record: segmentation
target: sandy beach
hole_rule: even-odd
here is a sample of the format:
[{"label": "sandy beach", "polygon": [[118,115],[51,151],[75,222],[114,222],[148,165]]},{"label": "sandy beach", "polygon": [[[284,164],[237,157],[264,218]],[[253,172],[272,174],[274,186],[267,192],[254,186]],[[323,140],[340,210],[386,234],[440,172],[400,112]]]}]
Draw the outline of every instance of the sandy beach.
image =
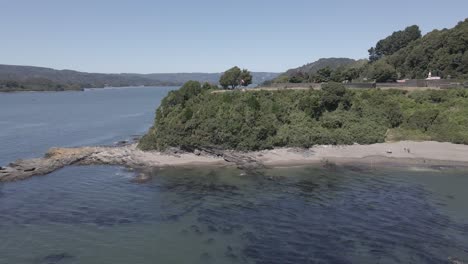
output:
[{"label": "sandy beach", "polygon": [[133,144],[123,146],[103,147],[53,148],[41,158],[14,161],[5,167],[0,167],[0,182],[21,180],[37,175],[44,175],[64,167],[72,165],[119,165],[139,169],[159,167],[178,166],[236,166],[242,169],[248,169],[319,164],[328,164],[332,163],[337,165],[354,164],[377,166],[417,166],[421,167],[434,166],[468,166],[468,145],[459,145],[450,143],[401,141],[403,142],[385,143],[368,145],[332,146],[316,146],[309,149],[291,148],[284,148],[245,153],[232,151],[223,151],[215,154],[202,151],[173,153],[149,152],[141,151]]},{"label": "sandy beach", "polygon": [[429,141],[424,142],[404,141],[391,143],[384,143],[368,145],[332,146],[316,146],[306,150],[285,148],[255,152],[254,155],[266,165],[275,166],[300,165],[328,161],[340,164],[341,163],[383,164],[387,163],[400,164],[422,164],[426,163],[449,164],[457,164],[468,163],[468,145],[461,145]]}]

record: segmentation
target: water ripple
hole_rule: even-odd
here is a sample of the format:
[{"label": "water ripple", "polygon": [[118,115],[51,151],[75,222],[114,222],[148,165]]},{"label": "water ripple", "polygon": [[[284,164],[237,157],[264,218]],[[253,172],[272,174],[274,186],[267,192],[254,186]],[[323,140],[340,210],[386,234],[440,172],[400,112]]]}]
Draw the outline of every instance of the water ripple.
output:
[{"label": "water ripple", "polygon": [[[0,186],[0,230],[14,230],[7,233],[10,243],[1,248],[0,252],[14,252],[16,239],[21,229],[36,230],[52,225],[43,236],[64,240],[68,233],[73,233],[77,238],[68,243],[88,245],[82,250],[93,251],[92,245],[102,247],[111,243],[115,248],[137,250],[146,239],[156,239],[158,247],[171,249],[165,241],[174,240],[178,247],[191,248],[199,244],[201,248],[193,251],[200,263],[331,263],[445,263],[448,257],[467,258],[468,223],[460,222],[441,210],[454,200],[439,195],[425,185],[412,180],[412,176],[400,171],[378,172],[365,169],[336,167],[332,170],[313,168],[270,170],[240,177],[236,169],[174,169],[158,170],[153,173],[152,180],[145,184],[133,184],[130,179],[132,173],[116,167],[72,167],[44,177],[38,177],[28,181]],[[72,256],[78,262],[83,255],[67,252],[50,252],[49,255],[33,257],[45,259],[49,256]],[[126,240],[113,239],[109,243],[106,237],[119,235],[124,227]],[[170,256],[182,262],[194,255],[179,256]],[[29,237],[28,243],[42,243],[41,238]],[[156,256],[148,257],[146,263],[163,260]],[[100,235],[93,227],[109,231]],[[63,228],[68,232],[59,231],[53,225]],[[427,172],[410,172],[416,176]],[[452,194],[456,198],[462,194]]]}]

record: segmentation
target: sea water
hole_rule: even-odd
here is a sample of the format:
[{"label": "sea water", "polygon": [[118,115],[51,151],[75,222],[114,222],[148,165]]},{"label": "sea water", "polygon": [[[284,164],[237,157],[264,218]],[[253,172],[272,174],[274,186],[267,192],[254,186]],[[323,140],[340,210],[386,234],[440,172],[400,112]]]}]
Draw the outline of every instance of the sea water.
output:
[{"label": "sea water", "polygon": [[[131,181],[137,172],[116,166],[71,166],[45,176],[38,176],[24,181],[0,184],[0,263],[235,263],[447,263],[449,258],[468,261],[468,191],[468,171],[447,167],[422,170],[372,168],[364,166],[309,166],[260,170],[253,173],[246,173],[234,168],[199,167],[153,169],[149,182],[141,183]],[[152,125],[155,107],[171,88],[133,88],[89,91],[85,92],[0,94],[0,158],[3,164],[14,159],[42,155],[50,146],[75,146],[95,144],[109,144],[143,133]]]}]

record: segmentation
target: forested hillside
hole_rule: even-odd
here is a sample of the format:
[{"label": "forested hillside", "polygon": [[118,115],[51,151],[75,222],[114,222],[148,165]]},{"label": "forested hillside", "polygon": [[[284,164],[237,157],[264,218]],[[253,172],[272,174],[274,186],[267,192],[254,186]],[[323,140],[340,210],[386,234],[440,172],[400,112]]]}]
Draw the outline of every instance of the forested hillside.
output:
[{"label": "forested hillside", "polygon": [[5,90],[19,91],[24,90],[77,90],[83,88],[99,88],[107,86],[113,86],[117,87],[128,86],[139,86],[141,85],[156,86],[176,85],[178,83],[160,81],[140,76],[127,76],[119,74],[111,74],[89,73],[67,70],[57,70],[48,68],[27,66],[0,65],[0,91]]},{"label": "forested hillside", "polygon": [[435,75],[443,78],[462,79],[468,79],[468,18],[465,21],[461,22],[455,27],[451,29],[435,30],[411,42],[406,46],[398,50],[387,56],[381,58],[383,64],[388,64],[393,68],[398,78],[426,78],[430,71]]},{"label": "forested hillside", "polygon": [[[57,70],[48,68],[27,66],[4,65],[0,65],[0,91],[10,91],[33,90],[39,91],[44,90],[78,90],[82,88],[99,88],[107,86],[121,87],[124,86],[164,86],[181,85],[189,80],[194,80],[202,82],[218,83],[221,73],[166,73],[144,74],[130,74],[126,73],[120,74],[112,74],[90,73],[67,70]],[[253,83],[258,84],[270,79],[274,78],[279,74],[264,72],[253,72]]]},{"label": "forested hillside", "polygon": [[364,82],[393,82],[399,79],[425,79],[430,72],[435,76],[439,76],[444,79],[468,80],[468,18],[451,29],[435,30],[423,36],[417,25],[410,26],[403,30],[394,32],[389,36],[379,41],[369,49],[369,60],[354,61],[349,59],[329,59],[321,60],[305,66],[290,70],[273,81],[277,83],[327,82],[332,81],[338,82],[351,81]]},{"label": "forested hillside", "polygon": [[320,71],[326,70],[331,71],[338,69],[347,69],[352,68],[357,65],[359,65],[363,62],[347,58],[323,58],[316,61],[302,66],[294,69],[290,69],[276,78],[271,81],[272,83],[299,82],[309,82],[314,80],[308,80],[318,75]]}]

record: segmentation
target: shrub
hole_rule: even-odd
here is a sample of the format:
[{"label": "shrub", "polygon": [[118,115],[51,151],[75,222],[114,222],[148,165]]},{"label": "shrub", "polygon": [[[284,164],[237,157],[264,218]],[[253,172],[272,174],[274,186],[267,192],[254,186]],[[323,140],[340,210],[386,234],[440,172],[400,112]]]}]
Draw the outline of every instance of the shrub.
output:
[{"label": "shrub", "polygon": [[177,91],[172,91],[162,101],[156,113],[155,123],[148,133],[139,141],[139,148],[146,150],[163,150],[169,147],[195,148],[201,146],[216,146],[222,148],[248,151],[278,147],[308,147],[319,144],[371,144],[385,141],[386,137],[393,140],[414,139],[428,139],[468,144],[468,95],[464,90],[434,91],[424,91],[408,93],[392,90],[370,90],[348,91],[340,84],[332,83],[325,85],[322,90],[250,91],[246,92],[234,91],[223,93],[212,93],[214,86],[193,82],[189,82]]}]

